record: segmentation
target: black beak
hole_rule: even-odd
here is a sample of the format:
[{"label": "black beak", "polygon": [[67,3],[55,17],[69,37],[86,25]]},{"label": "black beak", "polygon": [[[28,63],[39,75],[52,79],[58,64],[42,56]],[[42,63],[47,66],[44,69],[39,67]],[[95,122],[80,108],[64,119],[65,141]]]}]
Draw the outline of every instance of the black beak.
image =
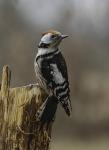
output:
[{"label": "black beak", "polygon": [[61,35],[62,39],[67,38],[69,36],[67,35]]}]

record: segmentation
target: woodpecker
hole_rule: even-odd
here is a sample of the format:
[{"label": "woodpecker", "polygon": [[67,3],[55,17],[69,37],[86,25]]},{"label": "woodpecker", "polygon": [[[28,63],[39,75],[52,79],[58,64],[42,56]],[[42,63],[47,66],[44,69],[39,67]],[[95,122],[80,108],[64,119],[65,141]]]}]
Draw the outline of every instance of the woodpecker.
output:
[{"label": "woodpecker", "polygon": [[50,31],[44,33],[38,46],[38,50],[37,54],[35,58],[34,65],[36,75],[38,84],[45,90],[48,95],[49,95],[45,101],[39,109],[36,115],[38,120],[43,122],[43,123],[52,121],[54,118],[58,103],[62,104],[61,105],[64,109],[67,115],[70,116],[72,108],[71,105],[70,97],[70,93],[68,77],[67,68],[65,60],[61,52],[58,47],[63,39],[68,37],[68,35],[64,35],[59,32],[54,30],[50,30]]}]

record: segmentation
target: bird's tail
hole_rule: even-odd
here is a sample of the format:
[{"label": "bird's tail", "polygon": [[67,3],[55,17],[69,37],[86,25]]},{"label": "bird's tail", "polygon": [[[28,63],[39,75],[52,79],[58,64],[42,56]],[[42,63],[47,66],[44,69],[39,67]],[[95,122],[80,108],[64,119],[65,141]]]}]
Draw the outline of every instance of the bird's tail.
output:
[{"label": "bird's tail", "polygon": [[57,108],[58,101],[56,97],[54,96],[48,96],[46,100],[44,102],[39,109],[36,114],[36,117],[37,121],[40,121],[42,126],[46,123],[48,124],[52,121],[54,120],[55,115]]},{"label": "bird's tail", "polygon": [[72,111],[72,107],[70,99],[69,98],[66,102],[65,100],[63,104],[63,101],[61,101],[61,104],[67,115],[70,116]]}]

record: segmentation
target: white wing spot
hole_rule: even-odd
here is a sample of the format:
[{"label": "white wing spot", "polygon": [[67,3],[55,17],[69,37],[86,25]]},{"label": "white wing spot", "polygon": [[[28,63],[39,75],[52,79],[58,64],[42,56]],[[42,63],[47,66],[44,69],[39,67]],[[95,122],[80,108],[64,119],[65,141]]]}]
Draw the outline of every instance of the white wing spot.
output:
[{"label": "white wing spot", "polygon": [[52,66],[54,80],[56,84],[61,83],[63,83],[65,80],[62,75],[58,68],[57,69],[57,65],[55,64],[51,64],[51,68]]}]

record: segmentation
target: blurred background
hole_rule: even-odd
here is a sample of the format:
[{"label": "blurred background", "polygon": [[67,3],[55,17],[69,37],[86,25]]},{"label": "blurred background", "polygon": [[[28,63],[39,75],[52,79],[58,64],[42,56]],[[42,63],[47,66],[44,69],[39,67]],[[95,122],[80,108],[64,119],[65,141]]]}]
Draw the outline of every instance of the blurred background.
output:
[{"label": "blurred background", "polygon": [[56,118],[53,129],[51,147],[52,150],[108,150],[109,148],[109,79],[109,1],[107,0],[60,0],[50,1],[52,0],[30,0],[0,0],[0,73],[2,70],[3,65],[8,64],[12,71],[12,80],[11,87],[20,86],[32,83],[35,83],[35,76],[34,69],[33,65],[35,56],[37,52],[37,46],[39,41],[41,37],[41,33],[50,29],[54,29],[58,30],[63,33],[69,35],[69,38],[64,41],[61,45],[62,52],[66,59],[68,67],[69,78],[70,82],[71,90],[71,97],[73,108],[72,115],[70,119],[67,117],[61,107],[59,106]]}]

